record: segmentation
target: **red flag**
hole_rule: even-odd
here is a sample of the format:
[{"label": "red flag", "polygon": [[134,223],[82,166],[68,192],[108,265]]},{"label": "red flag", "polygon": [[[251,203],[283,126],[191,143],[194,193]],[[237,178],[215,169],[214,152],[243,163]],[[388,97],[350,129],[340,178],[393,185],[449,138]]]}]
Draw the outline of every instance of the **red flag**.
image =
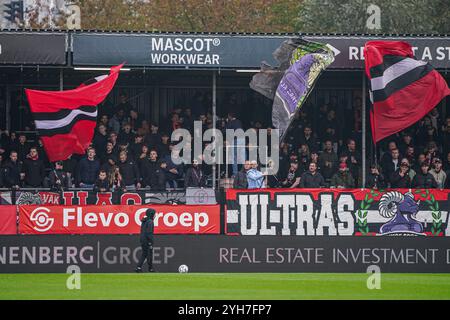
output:
[{"label": "red flag", "polygon": [[368,41],[364,47],[365,67],[366,74],[370,81],[370,96],[373,106],[371,113],[371,123],[373,138],[375,143],[414,124],[434,108],[445,96],[449,95],[450,91],[444,78],[429,64],[424,61],[415,60],[411,45],[402,41]]},{"label": "red flag", "polygon": [[100,78],[100,80],[91,84],[82,86],[72,90],[60,91],[41,91],[25,89],[30,108],[34,118],[37,131],[43,142],[44,148],[51,162],[67,159],[71,154],[84,154],[86,150],[89,146],[93,137],[97,116],[97,106],[105,99],[112,89],[118,77],[119,72],[123,64],[118,66],[112,67],[108,76]]}]

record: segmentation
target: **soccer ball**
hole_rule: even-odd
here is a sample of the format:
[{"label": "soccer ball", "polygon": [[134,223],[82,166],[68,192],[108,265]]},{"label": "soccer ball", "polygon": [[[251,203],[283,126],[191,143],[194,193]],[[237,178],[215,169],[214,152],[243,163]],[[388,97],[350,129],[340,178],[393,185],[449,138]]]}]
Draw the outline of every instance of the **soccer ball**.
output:
[{"label": "soccer ball", "polygon": [[179,273],[187,273],[188,271],[188,266],[183,264],[184,265],[180,265],[178,269]]}]

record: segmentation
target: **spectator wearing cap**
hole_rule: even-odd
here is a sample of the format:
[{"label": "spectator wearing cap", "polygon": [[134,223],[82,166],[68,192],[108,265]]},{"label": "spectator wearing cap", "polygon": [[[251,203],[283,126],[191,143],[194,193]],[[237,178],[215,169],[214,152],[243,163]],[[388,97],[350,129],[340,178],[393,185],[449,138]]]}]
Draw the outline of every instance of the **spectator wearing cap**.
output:
[{"label": "spectator wearing cap", "polygon": [[372,164],[368,173],[366,181],[366,188],[377,189],[381,189],[386,187],[386,182],[384,176],[380,171],[380,167],[376,164]]},{"label": "spectator wearing cap", "polygon": [[252,160],[250,163],[250,168],[247,172],[248,185],[248,189],[253,189],[264,188],[264,176],[261,171],[258,170],[258,165],[256,160]]},{"label": "spectator wearing cap", "polygon": [[50,172],[49,176],[50,184],[50,188],[54,190],[60,191],[66,189],[70,187],[70,178],[64,170],[63,167],[63,161],[59,161],[55,163],[55,169]]},{"label": "spectator wearing cap", "polygon": [[317,170],[317,164],[313,162],[311,162],[308,167],[308,171],[303,173],[301,177],[300,186],[302,188],[319,188],[325,186],[325,182],[323,177]]},{"label": "spectator wearing cap", "polygon": [[389,182],[391,188],[410,188],[411,186],[411,178],[409,174],[410,168],[409,163],[405,161],[402,161],[399,168],[395,172],[391,174]]},{"label": "spectator wearing cap", "polygon": [[291,161],[289,170],[288,171],[286,176],[281,182],[281,186],[285,188],[295,188],[299,187],[301,179],[302,173],[299,168],[299,166],[298,161],[294,160],[295,161]]},{"label": "spectator wearing cap", "polygon": [[428,161],[424,161],[421,165],[421,171],[417,172],[412,182],[412,188],[425,188],[427,189],[432,188],[437,188],[437,183],[433,176],[429,171],[430,165]]},{"label": "spectator wearing cap", "polygon": [[331,179],[331,187],[338,188],[351,188],[355,187],[355,183],[354,179],[345,162],[343,162],[339,164],[339,169],[337,173],[335,173]]},{"label": "spectator wearing cap", "polygon": [[197,159],[193,159],[192,165],[187,171],[185,175],[185,187],[188,188],[190,187],[197,188],[205,187],[206,182],[204,173],[203,172],[201,168]]},{"label": "spectator wearing cap", "polygon": [[429,172],[434,178],[437,184],[437,188],[442,189],[445,187],[445,184],[447,176],[443,169],[442,168],[442,163],[441,159],[437,158],[435,158],[433,162],[433,167]]}]

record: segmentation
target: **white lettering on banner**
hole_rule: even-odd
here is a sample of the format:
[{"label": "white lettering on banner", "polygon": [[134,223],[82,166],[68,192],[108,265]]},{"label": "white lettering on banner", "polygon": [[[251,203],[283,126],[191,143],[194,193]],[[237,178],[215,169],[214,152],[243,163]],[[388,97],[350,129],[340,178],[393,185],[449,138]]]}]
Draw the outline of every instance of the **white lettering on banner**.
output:
[{"label": "white lettering on banner", "polygon": [[171,39],[173,38],[163,37],[157,38],[153,37],[151,43],[152,51],[175,51],[179,52],[184,51],[194,51],[199,52],[203,51],[210,52],[211,50],[211,45],[216,46],[220,45],[220,40],[217,38],[194,38],[196,39],[188,38],[179,38]]},{"label": "white lettering on banner", "polygon": [[83,214],[83,207],[77,207],[76,209],[72,208],[63,208],[63,227],[69,227],[70,221],[75,221],[77,227],[81,227],[86,226],[90,228],[96,228],[99,224],[99,217],[100,219],[100,225],[104,227],[110,227],[112,222],[118,227],[126,227],[129,223],[129,218],[127,214],[122,212],[116,213],[111,212],[107,213],[102,212],[96,213],[87,213]]},{"label": "white lettering on banner", "polygon": [[174,227],[179,224],[185,227],[190,227],[194,226],[194,231],[198,232],[202,226],[203,227],[207,226],[209,222],[209,215],[205,212],[195,212],[193,213],[185,212],[180,215],[180,218],[176,213],[168,212],[164,213],[160,212],[155,214],[154,223],[155,227],[159,227],[160,221],[167,227]]},{"label": "white lettering on banner", "polygon": [[151,38],[151,51],[150,56],[152,64],[188,65],[219,65],[220,56],[217,54],[212,54],[210,53],[213,46],[216,47],[220,45],[220,39],[216,38],[172,38],[160,37],[160,38]]},{"label": "white lettering on banner", "polygon": [[312,197],[308,195],[298,195],[296,198],[297,218],[297,222],[296,235],[314,235],[314,206]]},{"label": "white lettering on banner", "polygon": [[282,196],[276,198],[277,202],[276,201],[277,207],[281,207],[282,215],[281,213],[282,219],[282,227],[281,231],[282,235],[289,235],[290,233],[289,225],[290,215],[291,209],[295,207],[295,196],[293,195],[280,195]]},{"label": "white lettering on banner", "polygon": [[[244,235],[256,235],[258,230],[257,229],[257,220],[258,214],[257,210],[259,195],[257,194],[253,194],[251,195],[239,195],[240,212],[241,222],[240,220],[241,232]],[[250,206],[250,227],[248,227],[249,222],[248,221],[248,214],[247,210]],[[268,195],[261,195],[264,196]]]},{"label": "white lettering on banner", "polygon": [[184,65],[220,65],[220,56],[216,54],[179,54],[171,53],[173,54],[163,53],[151,53],[151,60],[152,64],[161,64]]},{"label": "white lettering on banner", "polygon": [[446,252],[446,263],[449,264],[450,264],[450,249],[447,249]]},{"label": "white lettering on banner", "polygon": [[261,206],[261,225],[260,234],[263,235],[276,235],[276,231],[275,226],[268,227],[268,223],[271,223],[270,218],[272,215],[272,211],[270,215],[269,215],[267,211],[268,209],[268,201],[269,201],[268,197],[260,197],[259,201]]},{"label": "white lettering on banner", "polygon": [[337,201],[337,211],[339,219],[338,226],[338,235],[353,235],[354,231],[354,224],[355,222],[352,213],[354,210],[354,199],[351,195],[345,194],[341,194]]},{"label": "white lettering on banner", "polygon": [[93,247],[89,246],[82,247],[80,250],[74,246],[65,247],[61,246],[50,247],[46,246],[36,246],[26,247],[13,246],[9,247],[1,247],[0,252],[0,264],[29,264],[33,265],[40,264],[77,264],[81,262],[83,263],[92,264],[94,260],[93,253]]},{"label": "white lettering on banner", "polygon": [[331,206],[333,201],[333,194],[321,194],[319,200],[320,198],[321,207],[320,212],[318,216],[318,224],[316,230],[316,235],[324,235],[324,228],[327,228],[328,231],[328,235],[337,235],[335,223]]},{"label": "white lettering on banner", "polygon": [[[430,61],[437,60],[441,61],[446,60],[450,61],[450,47],[441,47],[431,48],[427,46],[421,48],[414,46],[412,48],[413,54],[417,60],[421,60]],[[364,60],[364,47],[350,46],[348,48],[348,58],[350,61],[354,60],[358,61],[360,60]]]}]

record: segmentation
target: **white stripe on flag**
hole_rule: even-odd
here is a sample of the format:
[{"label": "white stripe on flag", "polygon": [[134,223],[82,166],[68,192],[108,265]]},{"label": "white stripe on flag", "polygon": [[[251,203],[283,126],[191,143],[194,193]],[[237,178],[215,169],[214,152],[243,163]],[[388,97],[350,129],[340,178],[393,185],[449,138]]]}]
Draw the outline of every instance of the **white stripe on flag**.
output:
[{"label": "white stripe on flag", "polygon": [[61,119],[55,120],[36,120],[35,123],[37,129],[55,129],[69,125],[76,116],[82,114],[88,115],[94,117],[98,116],[97,115],[97,110],[94,111],[96,112],[88,112],[77,109],[75,109],[70,112],[67,116]]},{"label": "white stripe on flag", "polygon": [[385,70],[382,76],[375,78],[371,79],[371,89],[374,91],[383,89],[392,81],[406,73],[420,66],[426,65],[428,62],[413,59],[411,58],[407,58],[391,66]]}]

